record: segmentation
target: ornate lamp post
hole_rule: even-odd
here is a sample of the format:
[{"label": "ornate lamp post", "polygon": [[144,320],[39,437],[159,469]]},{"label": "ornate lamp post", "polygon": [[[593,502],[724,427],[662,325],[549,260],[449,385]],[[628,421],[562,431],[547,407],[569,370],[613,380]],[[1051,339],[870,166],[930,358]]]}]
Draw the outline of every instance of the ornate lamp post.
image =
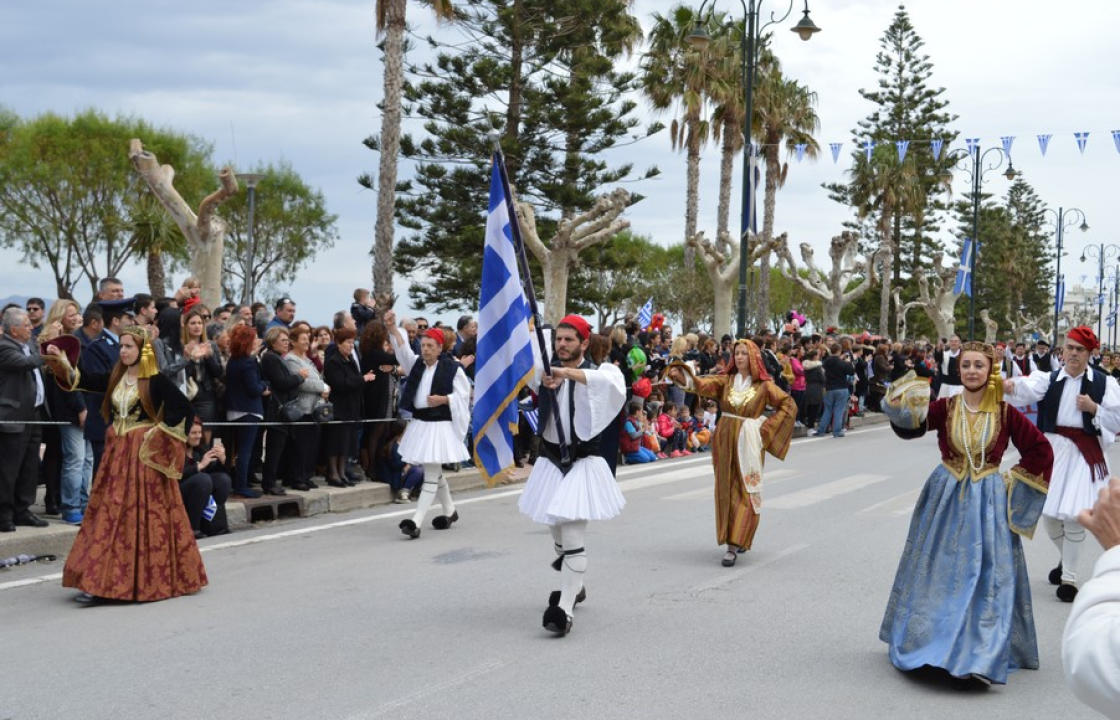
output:
[{"label": "ornate lamp post", "polygon": [[1098,338],[1102,336],[1103,324],[1104,268],[1106,261],[1120,254],[1120,246],[1113,244],[1106,244],[1102,242],[1097,245],[1090,245],[1083,251],[1080,258],[1081,262],[1085,262],[1087,258],[1095,258],[1098,262],[1098,295],[1096,301],[1098,312]]},{"label": "ornate lamp post", "polygon": [[[793,0],[780,18],[772,11],[769,20],[759,25],[759,16],[762,0],[740,0],[744,14],[741,30],[741,82],[745,97],[742,206],[740,230],[739,290],[737,313],[737,337],[746,337],[748,241],[750,221],[752,215],[750,143],[753,111],[753,88],[757,67],[757,55],[762,32],[771,25],[783,22],[789,17],[793,7]],[[710,38],[703,24],[705,9],[714,10],[715,0],[703,0],[697,14],[698,22],[687,40],[694,46],[702,50],[708,45]],[[807,0],[805,0],[802,19],[791,29],[805,42],[821,29],[810,20]]]},{"label": "ornate lamp post", "polygon": [[[1084,213],[1079,208],[1064,209],[1059,207],[1057,211],[1048,208],[1044,211],[1051,214],[1054,218],[1057,250],[1056,259],[1055,281],[1056,293],[1061,276],[1061,263],[1063,252],[1064,231],[1073,227],[1080,217],[1079,229],[1083,232],[1089,230]],[[1059,299],[1056,294],[1054,301],[1054,317],[1052,347],[1057,348],[1058,339]]]},{"label": "ornate lamp post", "polygon": [[254,221],[255,207],[255,188],[264,175],[259,173],[237,173],[236,178],[247,186],[248,200],[247,257],[246,271],[243,280],[241,305],[249,305],[254,301],[255,289],[255,279],[253,275],[253,268],[255,261]]},{"label": "ornate lamp post", "polygon": [[[982,151],[978,143],[973,149],[959,148],[946,154],[945,158],[950,163],[942,173],[942,178],[949,182],[952,178],[949,167],[955,167],[968,173],[972,195],[972,256],[969,260],[969,283],[970,287],[969,300],[968,340],[974,340],[975,302],[978,287],[976,279],[979,255],[978,221],[981,197],[980,190],[983,183],[985,174],[1000,168],[1006,158],[1007,168],[1003,175],[1010,181],[1014,179],[1017,175],[1010,158],[1001,148],[992,147]],[[984,160],[991,154],[995,154],[990,159]]]}]

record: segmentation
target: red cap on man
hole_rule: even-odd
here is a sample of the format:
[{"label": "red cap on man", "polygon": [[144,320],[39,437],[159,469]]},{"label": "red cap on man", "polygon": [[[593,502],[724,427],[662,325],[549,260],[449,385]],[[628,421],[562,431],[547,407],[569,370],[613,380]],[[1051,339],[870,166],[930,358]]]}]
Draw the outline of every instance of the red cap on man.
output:
[{"label": "red cap on man", "polygon": [[441,330],[433,327],[426,330],[423,334],[423,336],[433,339],[435,341],[442,347],[444,342],[444,336]]},{"label": "red cap on man", "polygon": [[560,320],[560,325],[568,325],[576,330],[583,341],[589,339],[591,329],[589,323],[583,318],[574,314],[568,314]]},{"label": "red cap on man", "polygon": [[1087,326],[1082,325],[1071,329],[1067,333],[1067,339],[1071,340],[1084,346],[1087,350],[1091,351],[1099,347],[1099,342],[1093,330]]}]

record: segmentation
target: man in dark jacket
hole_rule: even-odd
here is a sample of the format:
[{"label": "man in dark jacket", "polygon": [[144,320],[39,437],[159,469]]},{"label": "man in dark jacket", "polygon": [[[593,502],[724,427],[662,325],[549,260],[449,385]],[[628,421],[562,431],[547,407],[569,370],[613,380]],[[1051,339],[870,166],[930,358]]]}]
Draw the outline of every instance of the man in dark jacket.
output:
[{"label": "man in dark jacket", "polygon": [[830,349],[830,355],[823,360],[823,367],[826,377],[824,404],[821,420],[814,436],[819,437],[824,435],[831,425],[833,438],[844,437],[844,419],[850,395],[850,377],[855,375],[855,366],[841,357],[841,345],[833,344]]},{"label": "man in dark jacket", "polygon": [[[109,375],[119,360],[119,338],[123,314],[133,312],[134,301],[131,297],[123,300],[102,300],[97,303],[102,313],[104,326],[100,336],[84,345],[80,361],[81,372],[88,374]],[[95,477],[104,448],[106,425],[100,413],[104,395],[100,393],[84,393],[88,412],[84,430],[86,439],[90,441],[93,451],[93,473]]]},{"label": "man in dark jacket", "polygon": [[15,307],[4,311],[0,321],[0,454],[0,532],[13,532],[16,525],[43,527],[49,524],[32,513],[29,508],[34,501],[38,479],[39,451],[41,438],[40,425],[20,424],[49,419],[46,401],[45,377],[42,371],[43,360],[35,343],[31,342],[32,326],[25,310]]}]

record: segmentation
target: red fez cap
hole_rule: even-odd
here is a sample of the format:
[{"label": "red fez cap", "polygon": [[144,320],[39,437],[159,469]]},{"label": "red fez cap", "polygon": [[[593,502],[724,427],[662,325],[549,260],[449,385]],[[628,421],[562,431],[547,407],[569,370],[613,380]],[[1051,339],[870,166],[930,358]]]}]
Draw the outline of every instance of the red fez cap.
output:
[{"label": "red fez cap", "polygon": [[1086,349],[1091,351],[1099,347],[1099,342],[1094,332],[1090,327],[1082,325],[1074,328],[1067,332],[1067,338],[1084,346]]},{"label": "red fez cap", "polygon": [[426,330],[423,334],[423,336],[435,340],[442,348],[444,341],[444,336],[441,330],[433,327]]},{"label": "red fez cap", "polygon": [[582,340],[588,340],[590,335],[590,324],[583,318],[574,314],[568,314],[560,320],[560,325],[566,325],[574,328]]}]

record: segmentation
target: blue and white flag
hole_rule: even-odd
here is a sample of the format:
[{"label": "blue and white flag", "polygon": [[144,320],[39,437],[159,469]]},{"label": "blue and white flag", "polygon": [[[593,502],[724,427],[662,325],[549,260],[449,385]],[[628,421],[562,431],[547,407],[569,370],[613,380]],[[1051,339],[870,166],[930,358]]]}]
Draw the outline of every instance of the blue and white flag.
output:
[{"label": "blue and white flag", "polygon": [[1116,322],[1117,314],[1117,310],[1112,310],[1107,316],[1106,325],[1110,328],[1114,327]]},{"label": "blue and white flag", "polygon": [[863,148],[864,148],[866,160],[869,162],[871,161],[873,151],[876,144],[874,140],[869,139],[865,141]]},{"label": "blue and white flag", "polygon": [[1037,137],[1040,148],[1041,153],[1044,158],[1047,151],[1048,144],[1052,136],[1051,134],[1039,134]]},{"label": "blue and white flag", "polygon": [[518,268],[518,252],[514,245],[510,206],[507,202],[507,189],[499,158],[495,152],[492,172],[480,292],[472,429],[474,441],[474,462],[489,485],[515,463],[513,437],[518,427],[518,394],[531,378],[534,371],[533,338],[530,329],[531,310],[525,296]]},{"label": "blue and white flag", "polygon": [[973,263],[973,241],[970,239],[965,239],[963,245],[959,268],[957,273],[953,291],[955,295],[962,293],[971,297],[972,291],[972,282],[971,282]]},{"label": "blue and white flag", "polygon": [[1064,305],[1065,287],[1065,280],[1064,274],[1059,276],[1055,294],[1055,311],[1060,313],[1062,310]]},{"label": "blue and white flag", "polygon": [[652,298],[651,296],[638,312],[637,321],[641,329],[644,330],[648,328],[652,321],[653,309]]},{"label": "blue and white flag", "polygon": [[1113,130],[1111,132],[1114,143],[1118,152],[1120,152],[1120,130]]},{"label": "blue and white flag", "polygon": [[[843,144],[842,142],[834,142],[829,144],[831,152],[834,162],[834,164],[838,162],[838,158]],[[1120,149],[1120,144],[1118,144],[1118,149]]]},{"label": "blue and white flag", "polygon": [[900,163],[904,161],[906,156],[909,144],[909,140],[897,140],[896,143],[896,147],[898,154],[898,159]]},{"label": "blue and white flag", "polygon": [[938,138],[936,139],[932,139],[930,142],[932,154],[935,161],[939,159],[943,144],[943,139]]},{"label": "blue and white flag", "polygon": [[1004,153],[1010,158],[1012,145],[1015,138],[1014,136],[1001,136],[1001,141]]},{"label": "blue and white flag", "polygon": [[799,143],[794,145],[797,160],[799,163],[802,162],[807,146],[807,143]]},{"label": "blue and white flag", "polygon": [[968,152],[971,155],[975,154],[978,150],[980,143],[980,138],[966,138],[966,144]]},{"label": "blue and white flag", "polygon": [[1078,148],[1081,154],[1083,154],[1086,146],[1088,137],[1090,133],[1087,131],[1083,132],[1076,132],[1074,133]]}]

